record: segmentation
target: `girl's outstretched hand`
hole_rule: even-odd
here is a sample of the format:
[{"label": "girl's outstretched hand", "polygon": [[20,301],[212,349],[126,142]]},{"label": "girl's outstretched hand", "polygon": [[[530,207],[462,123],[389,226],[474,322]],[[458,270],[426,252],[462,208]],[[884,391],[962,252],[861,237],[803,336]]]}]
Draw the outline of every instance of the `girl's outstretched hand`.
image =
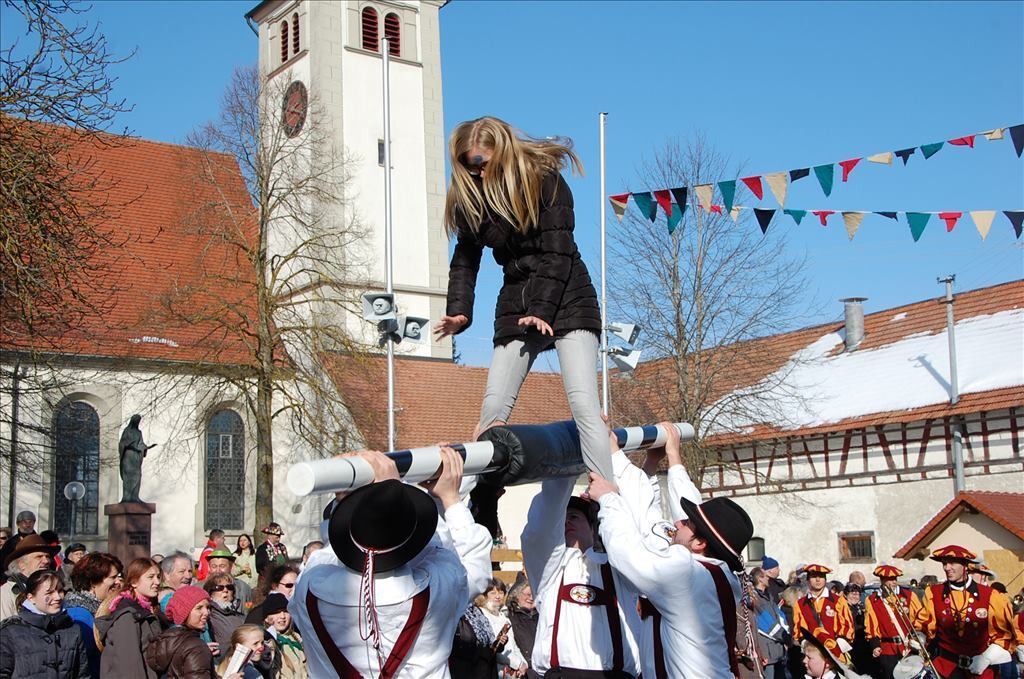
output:
[{"label": "girl's outstretched hand", "polygon": [[518,324],[520,326],[530,326],[534,327],[543,335],[553,336],[553,331],[550,325],[542,319],[532,316],[526,316],[519,319]]},{"label": "girl's outstretched hand", "polygon": [[465,315],[459,314],[455,316],[443,316],[440,322],[434,326],[433,330],[435,335],[435,339],[440,340],[447,336],[454,335],[468,323],[468,319]]}]

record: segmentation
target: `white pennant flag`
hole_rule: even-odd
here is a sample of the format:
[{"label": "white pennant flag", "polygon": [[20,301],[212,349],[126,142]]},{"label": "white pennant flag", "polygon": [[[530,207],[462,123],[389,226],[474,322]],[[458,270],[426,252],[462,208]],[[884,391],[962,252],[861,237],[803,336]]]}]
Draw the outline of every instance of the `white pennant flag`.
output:
[{"label": "white pennant flag", "polygon": [[893,152],[884,152],[882,153],[878,153],[867,157],[868,161],[877,163],[886,164],[892,164],[893,156]]},{"label": "white pennant flag", "polygon": [[852,241],[864,217],[865,212],[849,211],[844,211],[842,214],[845,226],[850,241]]},{"label": "white pennant flag", "polygon": [[712,204],[714,188],[712,184],[696,185],[695,189],[700,206],[706,211],[710,210]]},{"label": "white pennant flag", "polygon": [[779,172],[765,175],[765,179],[778,202],[780,206],[784,206],[786,198],[788,186],[788,172]]},{"label": "white pennant flag", "polygon": [[1004,138],[1004,134],[1005,128],[997,128],[981,133],[989,140],[1000,140]]},{"label": "white pennant flag", "polygon": [[971,211],[970,214],[982,239],[985,240],[987,236],[995,215],[995,210],[984,210],[982,211]]},{"label": "white pennant flag", "polygon": [[734,222],[738,222],[738,219],[740,214],[741,208],[737,206],[732,208],[730,212],[730,216]]}]

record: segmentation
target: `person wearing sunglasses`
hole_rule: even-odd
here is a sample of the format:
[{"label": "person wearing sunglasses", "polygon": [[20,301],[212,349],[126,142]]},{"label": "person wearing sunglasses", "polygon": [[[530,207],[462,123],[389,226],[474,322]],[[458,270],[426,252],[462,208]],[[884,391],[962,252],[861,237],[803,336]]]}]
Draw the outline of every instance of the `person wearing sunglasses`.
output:
[{"label": "person wearing sunglasses", "polygon": [[573,237],[574,223],[573,196],[560,171],[568,167],[582,175],[583,169],[570,140],[561,138],[535,139],[525,136],[498,118],[484,117],[458,124],[449,141],[451,179],[447,194],[444,219],[446,232],[457,240],[450,266],[446,313],[433,330],[438,340],[463,332],[472,324],[476,282],[483,250],[489,247],[504,276],[496,307],[493,341],[495,345],[477,431],[508,422],[522,384],[538,354],[552,348],[556,349],[571,412],[579,430],[583,457],[588,467],[608,479],[613,477],[607,426],[601,418],[596,369],[602,321],[596,292]]},{"label": "person wearing sunglasses", "polygon": [[207,630],[213,642],[217,644],[218,650],[222,653],[231,649],[231,637],[235,630],[245,622],[245,615],[239,608],[236,596],[236,585],[232,577],[225,573],[214,573],[207,578],[203,585],[204,590],[209,594],[211,602]]},{"label": "person wearing sunglasses", "polygon": [[[209,552],[206,560],[208,577],[214,574],[223,574],[231,576],[237,556],[227,548],[222,547]],[[240,610],[244,611],[251,607],[253,596],[252,588],[244,581],[238,578],[232,577],[232,582],[234,586],[236,606]],[[199,583],[201,587],[204,583]]]},{"label": "person wearing sunglasses", "polygon": [[[264,592],[264,599],[273,593],[278,593],[290,600],[293,594],[298,574],[295,568],[290,564],[280,564],[269,569],[266,580],[266,588]],[[265,615],[261,604],[253,607],[246,617],[246,623],[257,624],[263,624]]]}]

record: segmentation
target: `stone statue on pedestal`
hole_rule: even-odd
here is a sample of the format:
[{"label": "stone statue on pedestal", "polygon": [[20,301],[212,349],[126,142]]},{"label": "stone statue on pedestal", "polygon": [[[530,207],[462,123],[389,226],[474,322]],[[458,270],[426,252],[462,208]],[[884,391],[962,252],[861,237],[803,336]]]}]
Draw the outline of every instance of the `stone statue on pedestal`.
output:
[{"label": "stone statue on pedestal", "polygon": [[123,488],[122,503],[129,502],[142,502],[139,496],[142,474],[142,462],[148,450],[156,446],[156,444],[146,445],[139,426],[142,416],[138,413],[131,417],[129,424],[123,431],[119,439],[120,472]]}]

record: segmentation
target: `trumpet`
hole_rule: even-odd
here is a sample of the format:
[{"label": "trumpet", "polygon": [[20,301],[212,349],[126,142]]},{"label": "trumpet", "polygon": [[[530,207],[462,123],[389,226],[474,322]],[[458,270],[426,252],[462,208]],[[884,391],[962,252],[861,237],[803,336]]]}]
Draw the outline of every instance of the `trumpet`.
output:
[{"label": "trumpet", "polygon": [[[902,600],[890,588],[882,586],[880,592],[883,601],[887,610],[894,619],[895,626],[902,640],[904,658],[908,656],[912,650],[917,650],[922,660],[934,676],[941,679],[942,675],[937,670],[927,649],[927,639],[915,627],[910,617],[909,611]],[[905,629],[906,635],[901,631]]]}]

